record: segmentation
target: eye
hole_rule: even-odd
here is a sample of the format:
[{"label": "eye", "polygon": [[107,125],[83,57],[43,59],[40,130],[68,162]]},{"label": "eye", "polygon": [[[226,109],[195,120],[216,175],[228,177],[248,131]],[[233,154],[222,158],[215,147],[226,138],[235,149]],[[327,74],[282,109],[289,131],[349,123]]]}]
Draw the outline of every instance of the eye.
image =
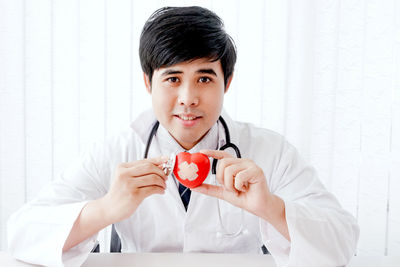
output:
[{"label": "eye", "polygon": [[179,78],[177,77],[171,77],[167,78],[167,81],[171,83],[175,83],[179,82]]},{"label": "eye", "polygon": [[200,77],[199,80],[200,83],[206,83],[211,82],[211,79],[208,77]]}]

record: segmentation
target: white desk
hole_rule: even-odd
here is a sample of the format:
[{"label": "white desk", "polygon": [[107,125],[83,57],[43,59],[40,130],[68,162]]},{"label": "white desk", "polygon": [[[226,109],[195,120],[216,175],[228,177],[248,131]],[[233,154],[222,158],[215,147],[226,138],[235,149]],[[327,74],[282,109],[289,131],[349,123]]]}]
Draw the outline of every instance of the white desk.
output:
[{"label": "white desk", "polygon": [[119,255],[114,253],[110,254],[89,255],[88,259],[82,267],[107,266],[130,267],[134,266],[153,267],[165,266],[172,267],[220,267],[224,266],[235,267],[276,267],[271,255],[263,256],[265,255],[216,254],[168,253],[151,253],[129,254],[121,254]]},{"label": "white desk", "polygon": [[[153,267],[157,266],[174,267],[185,267],[189,266],[194,267],[221,267],[225,266],[234,267],[276,267],[271,255],[257,255],[235,254],[208,254],[176,253],[95,253],[91,253],[82,267],[103,267],[107,266],[130,267]],[[15,267],[27,267],[38,266],[21,262],[14,259],[6,252],[0,252],[0,266]]]},{"label": "white desk", "polygon": [[[91,253],[87,260],[82,266],[85,267],[99,267],[112,266],[125,267],[129,266],[146,267],[163,266],[170,267],[222,267],[226,266],[233,267],[276,267],[271,255],[257,255],[235,254],[205,254],[175,253],[148,253],[126,254]],[[354,258],[348,267],[400,267],[400,256],[382,257],[369,257],[359,256]],[[0,252],[0,266],[15,267],[21,267],[38,266],[21,262],[14,259],[6,252]]]},{"label": "white desk", "polygon": [[[220,267],[224,266],[235,267],[244,267],[248,266],[257,267],[276,267],[271,255],[256,255],[234,254],[202,254],[198,253],[194,254],[188,253],[109,253],[91,253],[82,267],[103,267],[107,266],[130,267],[134,266],[141,267],[169,266],[174,267]],[[0,266],[15,267],[27,267],[38,266],[15,260],[6,252],[0,252]]]}]

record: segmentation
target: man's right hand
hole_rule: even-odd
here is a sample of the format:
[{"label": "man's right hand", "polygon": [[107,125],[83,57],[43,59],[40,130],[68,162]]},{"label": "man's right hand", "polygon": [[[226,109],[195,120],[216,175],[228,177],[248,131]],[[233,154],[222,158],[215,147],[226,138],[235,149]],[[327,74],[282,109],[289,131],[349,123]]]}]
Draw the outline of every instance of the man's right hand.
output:
[{"label": "man's right hand", "polygon": [[154,194],[164,194],[166,187],[166,183],[167,177],[164,173],[161,167],[163,163],[167,161],[168,157],[159,157],[157,158],[146,159],[127,163],[122,163],[117,166],[109,192],[103,197],[102,201],[104,209],[104,213],[111,224],[126,219],[132,215],[143,200],[147,197]]},{"label": "man's right hand", "polygon": [[168,157],[160,157],[158,158],[146,159],[118,165],[109,192],[103,197],[89,202],[83,207],[70,232],[63,246],[63,253],[99,231],[109,225],[127,218],[132,215],[143,200],[147,197],[153,194],[163,194],[165,191],[167,178],[162,169],[162,163],[167,161]]}]

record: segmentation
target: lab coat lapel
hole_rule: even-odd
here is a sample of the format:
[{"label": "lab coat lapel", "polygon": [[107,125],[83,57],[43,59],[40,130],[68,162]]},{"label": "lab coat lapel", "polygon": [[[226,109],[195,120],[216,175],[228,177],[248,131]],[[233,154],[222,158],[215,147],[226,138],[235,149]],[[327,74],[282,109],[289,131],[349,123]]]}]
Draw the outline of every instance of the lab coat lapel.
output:
[{"label": "lab coat lapel", "polygon": [[[173,138],[164,127],[160,124],[152,145],[158,151],[159,155],[169,156],[173,153],[176,154],[184,150]],[[180,197],[177,184],[172,172],[171,173],[168,178],[167,183],[167,192],[171,197],[182,212],[185,212],[185,208]]]},{"label": "lab coat lapel", "polygon": [[[185,151],[176,141],[162,125],[159,126],[158,133],[156,136],[157,141],[155,142],[160,149],[163,155],[169,155],[172,153],[176,154],[180,152]],[[191,213],[191,206],[195,206],[197,195],[192,193],[187,212],[186,212],[179,193],[178,186],[178,181],[173,177],[172,173],[167,180],[167,189],[169,193],[174,200],[183,212],[185,212],[187,216]],[[219,127],[216,125],[214,125],[198,144],[195,145],[192,149],[187,152],[194,153],[198,152],[202,149],[216,149],[219,137]],[[209,180],[210,174],[206,180],[207,181]]]},{"label": "lab coat lapel", "polygon": [[[167,182],[167,191],[170,196],[175,202],[176,204],[182,212],[186,213],[185,208],[184,206],[177,187],[175,179],[172,174],[170,175],[169,176]],[[189,204],[190,206],[190,201]]]},{"label": "lab coat lapel", "polygon": [[145,146],[147,141],[147,140],[152,128],[157,120],[153,112],[154,111],[150,109],[143,112],[132,122],[130,126],[140,139]]}]

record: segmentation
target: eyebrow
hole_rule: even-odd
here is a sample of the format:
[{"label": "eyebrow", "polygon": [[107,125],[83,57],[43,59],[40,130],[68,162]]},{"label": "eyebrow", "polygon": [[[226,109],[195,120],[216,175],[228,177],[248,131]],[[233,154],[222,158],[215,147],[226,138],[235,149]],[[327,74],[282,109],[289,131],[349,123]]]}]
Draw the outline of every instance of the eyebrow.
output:
[{"label": "eyebrow", "polygon": [[170,69],[166,69],[168,70],[163,71],[161,75],[164,76],[175,74],[180,74],[184,73],[181,71]]},{"label": "eyebrow", "polygon": [[[195,72],[198,74],[209,74],[213,75],[217,77],[217,75],[215,71],[213,69],[209,68],[207,69],[200,69]],[[181,74],[184,72],[182,71],[172,69],[168,69],[161,73],[163,74],[160,75],[164,76],[176,74]]]}]

